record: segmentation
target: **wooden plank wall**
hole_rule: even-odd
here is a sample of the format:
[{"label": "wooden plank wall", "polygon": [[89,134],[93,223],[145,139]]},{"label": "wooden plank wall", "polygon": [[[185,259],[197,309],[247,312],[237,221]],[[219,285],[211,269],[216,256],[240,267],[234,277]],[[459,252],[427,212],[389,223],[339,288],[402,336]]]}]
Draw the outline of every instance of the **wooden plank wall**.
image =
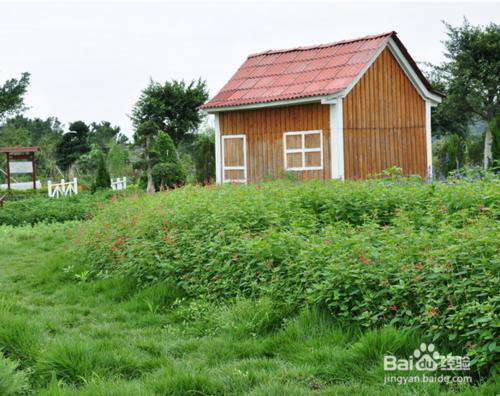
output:
[{"label": "wooden plank wall", "polygon": [[344,167],[345,177],[351,179],[362,179],[395,165],[401,167],[405,174],[416,174],[426,177],[425,103],[388,49],[385,49],[344,100],[343,116],[344,126]]},{"label": "wooden plank wall", "polygon": [[283,144],[283,133],[290,131],[323,130],[323,148],[324,158],[322,170],[306,171],[297,172],[299,179],[330,179],[330,151],[329,138],[330,134],[329,105],[310,104],[282,107],[274,107],[252,110],[224,112],[219,114],[219,122],[221,135],[232,135],[245,134],[247,138],[247,153],[248,179],[250,183],[262,181],[269,177],[279,176],[284,171]]}]

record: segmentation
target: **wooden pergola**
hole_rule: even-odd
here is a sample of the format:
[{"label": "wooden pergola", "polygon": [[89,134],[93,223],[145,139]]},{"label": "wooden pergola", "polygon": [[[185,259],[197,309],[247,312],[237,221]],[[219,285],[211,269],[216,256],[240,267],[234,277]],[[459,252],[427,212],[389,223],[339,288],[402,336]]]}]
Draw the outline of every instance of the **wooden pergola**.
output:
[{"label": "wooden pergola", "polygon": [[27,173],[32,175],[33,187],[36,191],[36,170],[35,153],[39,151],[39,147],[0,147],[0,153],[6,153],[6,165],[7,187],[9,192],[11,189],[11,175],[16,174]]}]

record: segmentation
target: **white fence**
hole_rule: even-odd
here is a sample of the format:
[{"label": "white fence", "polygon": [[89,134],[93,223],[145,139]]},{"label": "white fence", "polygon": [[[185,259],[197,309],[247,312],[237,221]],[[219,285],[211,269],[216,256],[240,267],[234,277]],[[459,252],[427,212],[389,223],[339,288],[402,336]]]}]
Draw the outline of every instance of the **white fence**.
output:
[{"label": "white fence", "polygon": [[115,181],[111,180],[111,186],[113,190],[123,190],[127,188],[127,181],[126,177],[122,177],[124,178],[116,178],[116,180]]},{"label": "white fence", "polygon": [[74,178],[73,181],[66,182],[63,178],[60,183],[53,183],[50,181],[48,181],[48,193],[49,197],[53,198],[57,198],[61,196],[68,196],[79,193],[78,192],[77,178]]}]

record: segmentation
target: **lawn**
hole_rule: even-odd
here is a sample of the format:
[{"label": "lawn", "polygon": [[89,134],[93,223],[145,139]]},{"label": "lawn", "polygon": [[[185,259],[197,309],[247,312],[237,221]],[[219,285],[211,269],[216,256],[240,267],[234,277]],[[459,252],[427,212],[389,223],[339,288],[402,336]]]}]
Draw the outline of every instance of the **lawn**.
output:
[{"label": "lawn", "polygon": [[[224,298],[200,282],[200,299],[190,295],[190,284],[183,290],[176,284],[164,279],[160,282],[145,282],[124,273],[93,273],[87,262],[88,252],[74,242],[85,238],[117,208],[124,210],[124,201],[111,205],[110,211],[83,226],[78,222],[71,222],[18,227],[0,226],[0,348],[4,357],[0,359],[0,394],[73,395],[212,395],[440,395],[449,394],[478,395],[496,395],[499,389],[492,378],[475,385],[399,384],[384,385],[383,355],[389,352],[405,358],[426,338],[422,331],[403,327],[396,329],[390,324],[372,327],[345,320],[328,309],[317,308],[310,304],[279,303],[272,295],[245,293]],[[158,208],[158,202],[174,198],[131,198],[130,216],[134,216],[134,208],[150,202],[151,208]],[[96,248],[104,237],[95,234]],[[196,195],[199,190],[178,193]],[[131,236],[136,231],[131,224]],[[136,238],[134,244],[144,244]],[[149,237],[156,239],[154,231]]]}]

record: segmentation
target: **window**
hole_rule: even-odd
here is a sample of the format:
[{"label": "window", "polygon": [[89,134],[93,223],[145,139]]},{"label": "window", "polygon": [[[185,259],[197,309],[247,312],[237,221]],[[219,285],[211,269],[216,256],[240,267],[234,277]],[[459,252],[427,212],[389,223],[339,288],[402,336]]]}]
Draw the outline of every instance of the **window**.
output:
[{"label": "window", "polygon": [[308,170],[323,170],[323,145],[322,130],[315,130],[313,131],[297,131],[284,133],[284,164],[285,170],[297,171]]}]

